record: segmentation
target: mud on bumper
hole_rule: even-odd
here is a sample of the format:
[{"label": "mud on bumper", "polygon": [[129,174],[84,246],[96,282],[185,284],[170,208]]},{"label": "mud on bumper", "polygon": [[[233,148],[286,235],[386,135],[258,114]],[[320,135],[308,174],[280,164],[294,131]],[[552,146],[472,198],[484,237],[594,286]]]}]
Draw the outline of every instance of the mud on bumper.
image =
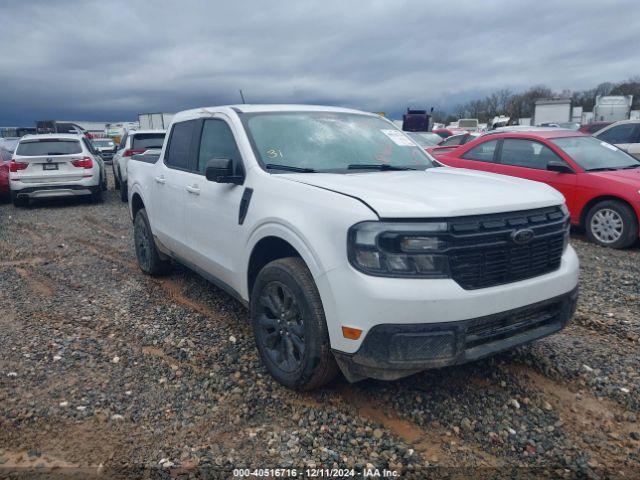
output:
[{"label": "mud on bumper", "polygon": [[532,341],[552,334],[564,328],[575,311],[578,294],[578,288],[565,294],[531,305],[491,315],[454,322],[415,324],[383,324],[373,327],[368,333],[358,351],[352,354],[333,352],[346,378],[350,381],[357,381],[366,378],[393,380],[427,369],[459,364],[479,359]]}]

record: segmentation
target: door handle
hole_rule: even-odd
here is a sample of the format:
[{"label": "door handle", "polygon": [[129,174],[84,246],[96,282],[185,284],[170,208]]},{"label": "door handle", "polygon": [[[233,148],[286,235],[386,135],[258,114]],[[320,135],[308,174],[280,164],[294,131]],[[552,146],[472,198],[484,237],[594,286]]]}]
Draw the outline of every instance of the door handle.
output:
[{"label": "door handle", "polygon": [[157,183],[161,184],[165,184],[166,182],[166,180],[164,176],[158,176],[160,177],[155,177],[154,179]]},{"label": "door handle", "polygon": [[186,188],[187,192],[191,193],[192,194],[198,195],[200,194],[200,190],[197,186],[193,185],[195,186],[187,186]]}]

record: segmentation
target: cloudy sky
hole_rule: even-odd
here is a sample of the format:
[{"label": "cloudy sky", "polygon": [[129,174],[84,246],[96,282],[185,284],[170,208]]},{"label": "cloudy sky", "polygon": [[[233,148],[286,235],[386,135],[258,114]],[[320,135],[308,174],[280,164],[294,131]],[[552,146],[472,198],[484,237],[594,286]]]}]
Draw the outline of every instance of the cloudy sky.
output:
[{"label": "cloudy sky", "polygon": [[81,0],[0,0],[0,125],[31,124],[38,119],[133,120],[139,112],[176,111],[197,106],[238,103],[240,87],[248,102],[323,103],[398,114],[407,106],[447,108],[504,87],[516,90],[540,83],[558,90],[590,88],[604,81],[619,81],[640,73],[640,18],[638,0],[609,2],[578,0],[549,1],[477,0],[434,1],[278,0],[193,1]]}]

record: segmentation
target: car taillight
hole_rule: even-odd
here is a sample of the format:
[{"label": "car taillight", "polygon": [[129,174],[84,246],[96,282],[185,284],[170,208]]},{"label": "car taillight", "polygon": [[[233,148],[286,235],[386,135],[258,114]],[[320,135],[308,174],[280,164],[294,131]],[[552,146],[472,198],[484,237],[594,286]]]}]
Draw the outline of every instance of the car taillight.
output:
[{"label": "car taillight", "polygon": [[124,151],[123,156],[126,157],[127,157],[131,156],[135,154],[139,154],[144,153],[145,150],[143,149],[128,149]]},{"label": "car taillight", "polygon": [[93,166],[93,162],[91,158],[89,157],[83,157],[85,158],[74,160],[72,162],[73,166],[86,169],[91,169]]},{"label": "car taillight", "polygon": [[26,169],[28,167],[28,163],[16,162],[12,160],[9,165],[9,168],[10,172],[17,172],[17,171]]}]

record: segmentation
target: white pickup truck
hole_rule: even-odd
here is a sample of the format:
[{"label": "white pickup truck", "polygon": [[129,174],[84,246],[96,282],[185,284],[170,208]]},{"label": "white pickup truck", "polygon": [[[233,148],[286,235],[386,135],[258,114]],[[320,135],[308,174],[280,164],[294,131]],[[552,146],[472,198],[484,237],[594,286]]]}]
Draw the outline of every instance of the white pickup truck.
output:
[{"label": "white pickup truck", "polygon": [[272,376],[290,388],[309,389],[328,383],[340,369],[350,382],[364,378],[395,379],[426,369],[474,360],[560,331],[570,319],[577,300],[578,258],[568,242],[569,219],[562,195],[545,185],[512,177],[438,166],[430,156],[390,122],[377,115],[340,108],[293,105],[239,105],[188,110],[174,116],[160,156],[128,162],[129,204],[134,226],[135,250],[141,270],[152,275],[166,272],[172,259],[189,267],[248,305],[259,354]]}]

